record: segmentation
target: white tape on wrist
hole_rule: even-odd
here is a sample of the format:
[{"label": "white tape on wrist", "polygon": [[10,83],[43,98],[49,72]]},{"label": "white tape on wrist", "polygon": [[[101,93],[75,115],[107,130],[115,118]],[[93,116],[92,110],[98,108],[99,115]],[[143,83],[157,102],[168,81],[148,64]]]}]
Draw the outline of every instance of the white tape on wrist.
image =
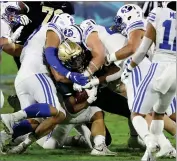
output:
[{"label": "white tape on wrist", "polygon": [[113,74],[106,77],[106,82],[108,83],[116,80],[120,78],[121,78],[121,73],[122,75],[123,70],[121,70]]},{"label": "white tape on wrist", "polygon": [[110,56],[110,61],[113,62],[117,60],[115,52],[114,54],[113,52]]},{"label": "white tape on wrist", "polygon": [[12,39],[10,37],[6,38],[8,39],[8,44],[9,44],[13,43]]},{"label": "white tape on wrist", "polygon": [[131,63],[129,64],[128,65],[127,69],[129,70],[133,70],[134,69],[131,65]]}]

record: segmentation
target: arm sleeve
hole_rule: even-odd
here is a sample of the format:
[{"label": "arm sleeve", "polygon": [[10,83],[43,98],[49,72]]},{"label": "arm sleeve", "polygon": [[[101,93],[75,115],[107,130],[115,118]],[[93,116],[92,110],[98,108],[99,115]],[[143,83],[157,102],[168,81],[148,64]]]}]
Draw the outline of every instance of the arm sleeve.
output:
[{"label": "arm sleeve", "polygon": [[132,61],[136,63],[138,65],[144,58],[146,54],[151,46],[152,42],[152,40],[144,36],[143,40],[142,40],[141,44],[135,53],[132,58]]},{"label": "arm sleeve", "polygon": [[67,77],[67,76],[70,71],[63,66],[61,62],[58,58],[57,56],[58,52],[58,49],[53,47],[49,47],[45,49],[45,54],[44,52],[47,61],[49,65],[53,68],[58,72],[63,75]]}]

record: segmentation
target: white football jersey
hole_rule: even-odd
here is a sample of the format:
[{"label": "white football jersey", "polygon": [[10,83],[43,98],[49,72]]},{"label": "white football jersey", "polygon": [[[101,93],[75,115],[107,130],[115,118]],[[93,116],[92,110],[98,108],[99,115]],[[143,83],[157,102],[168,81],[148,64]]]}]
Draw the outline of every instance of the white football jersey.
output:
[{"label": "white football jersey", "polygon": [[[98,25],[88,25],[88,27],[83,30],[83,42],[87,48],[88,49],[89,49],[86,44],[87,44],[87,39],[89,35],[93,32],[98,32],[99,39],[100,39],[103,44],[105,48],[105,53],[106,55],[115,53],[117,51],[123,47],[124,47],[127,42],[127,41],[126,37],[116,31],[111,29],[111,26],[110,28]],[[120,68],[120,64],[124,61],[122,60],[123,61],[118,61],[119,63],[115,65],[118,65]]]},{"label": "white football jersey", "polygon": [[136,30],[140,30],[138,29],[143,30],[145,31],[146,29],[146,23],[145,19],[141,18],[138,19],[134,19],[130,22],[126,24],[126,28],[127,29],[123,30],[123,34],[127,35],[128,38],[129,36],[129,35],[132,31]]},{"label": "white football jersey", "polygon": [[0,37],[10,37],[12,33],[11,27],[10,26],[5,20],[1,18],[1,20],[0,25],[1,23],[0,32]]},{"label": "white football jersey", "polygon": [[47,24],[42,26],[41,26],[32,33],[27,40],[22,51],[20,58],[21,64],[22,62],[21,67],[18,73],[18,80],[21,81],[26,78],[34,74],[44,73],[48,73],[47,67],[46,66],[43,61],[44,61],[44,50],[46,39],[46,34],[48,30],[51,30],[55,32],[59,37],[61,44],[64,39],[64,36],[63,36],[59,26],[58,26],[54,23],[51,22]]},{"label": "white football jersey", "polygon": [[148,22],[150,22],[154,27],[156,31],[156,40],[155,53],[153,54],[171,54],[176,55],[176,11],[174,11],[168,8],[154,8],[151,12],[148,17]]}]

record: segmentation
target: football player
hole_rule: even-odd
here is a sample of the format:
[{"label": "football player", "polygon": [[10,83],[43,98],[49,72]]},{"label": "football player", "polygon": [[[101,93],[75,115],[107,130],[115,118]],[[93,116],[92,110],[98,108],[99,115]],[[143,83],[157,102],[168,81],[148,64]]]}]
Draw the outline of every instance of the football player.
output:
[{"label": "football player", "polygon": [[[64,1],[56,2],[45,1],[39,2],[26,2],[25,0],[25,4],[28,5],[29,9],[30,9],[27,15],[31,21],[31,23],[23,29],[21,35],[20,35],[18,44],[22,45],[26,42],[28,38],[36,28],[37,28],[41,25],[51,21],[51,20],[55,14],[66,13],[73,15],[75,12],[72,2],[68,2]],[[8,97],[8,102],[14,109],[14,111],[16,111],[20,110],[20,105],[18,100],[17,95],[12,95]],[[14,55],[14,59],[19,70],[21,64],[20,61],[19,55],[15,56]],[[11,51],[6,51],[7,53],[11,53]]]},{"label": "football player", "polygon": [[[133,59],[124,72],[121,79],[125,80],[131,72],[133,68],[137,66],[143,59],[145,55],[151,46],[153,42],[156,44],[154,54],[152,59],[152,63],[146,76],[140,84],[137,91],[133,105],[132,110],[133,111],[132,116],[134,126],[139,134],[146,144],[149,154],[158,150],[160,145],[161,151],[155,155],[158,157],[164,155],[168,155],[169,153],[173,153],[174,150],[163,134],[164,122],[163,120],[164,114],[171,102],[176,92],[175,84],[176,78],[173,73],[175,73],[176,59],[175,60],[176,46],[176,29],[175,25],[176,17],[176,9],[175,2],[168,2],[166,8],[155,8],[149,15],[149,19],[145,35],[140,46],[133,57]],[[145,113],[146,115],[153,108],[154,112],[153,116],[153,120],[151,123],[149,132],[147,124],[143,117]],[[167,78],[172,78],[168,81],[168,85],[166,85]],[[161,16],[162,11],[163,12],[165,16]],[[166,32],[171,33],[166,35]]]},{"label": "football player", "polygon": [[[27,15],[31,21],[31,22],[28,26],[24,27],[24,28],[19,38],[19,44],[23,45],[27,40],[30,35],[31,35],[33,31],[41,25],[46,24],[51,21],[54,15],[56,14],[67,13],[71,15],[73,15],[75,11],[74,12],[74,8],[71,2],[67,2],[63,1],[59,2],[52,2],[48,1],[40,2],[26,2],[25,0],[25,4],[28,5],[29,9],[29,11],[27,14]],[[20,61],[19,57],[14,57],[14,59],[17,65],[18,69],[20,68]]]},{"label": "football player", "polygon": [[[61,122],[65,119],[65,111],[60,104],[56,95],[56,89],[51,79],[48,75],[48,71],[45,64],[43,62],[43,58],[45,55],[46,60],[50,67],[54,70],[58,71],[63,67],[55,55],[58,53],[58,47],[64,40],[64,36],[61,31],[67,26],[65,25],[70,25],[74,23],[73,17],[68,14],[55,15],[51,22],[36,29],[28,39],[24,46],[22,50],[21,59],[22,65],[19,71],[15,80],[15,87],[21,106],[22,110],[12,114],[2,114],[1,117],[2,121],[9,131],[10,134],[13,134],[13,126],[16,121],[22,120],[26,118],[32,118],[49,117],[39,125],[35,131],[36,136],[31,135],[26,143],[21,144],[20,148],[27,147],[34,142],[34,140],[39,138],[44,135],[49,133],[55,126],[57,124]],[[84,85],[87,79],[81,74],[70,71],[65,69],[62,74],[71,80],[78,83],[76,78],[79,78]],[[36,46],[35,50],[32,49]]]},{"label": "football player", "polygon": [[[113,51],[115,47],[114,48],[114,43],[111,43],[110,45],[110,41],[112,42],[116,42],[116,40],[119,40],[119,38],[117,38],[115,33],[116,33],[117,30],[116,29],[110,30],[107,29],[107,31],[109,31],[111,35],[113,35],[112,37],[116,38],[113,40],[115,41],[111,40],[109,40],[109,35],[108,37],[109,33],[105,34],[107,32],[102,32],[106,29],[102,30],[98,31],[98,32],[101,36],[99,37],[103,38],[102,42],[104,42],[104,45],[108,47],[107,50],[111,52],[115,52],[116,50],[115,48],[115,51]],[[170,121],[168,117],[166,117],[166,123],[167,123],[171,122],[170,123],[171,126],[168,125],[166,129],[169,129],[170,132],[172,131],[173,136],[174,135],[176,134],[175,130],[172,130],[176,128],[175,127],[175,126],[174,122]],[[103,107],[107,104],[103,101],[105,100],[108,100],[109,97],[107,97],[108,95],[108,91],[105,92],[106,97],[105,99],[101,99],[102,98],[104,98],[104,96],[100,97],[100,98],[100,102],[102,102],[101,106],[99,103],[99,107],[100,107],[105,110]],[[99,81],[98,79],[94,79],[92,80],[87,84],[92,85],[96,85],[100,82]],[[110,77],[107,78],[110,78],[114,80],[113,78],[118,79],[116,78],[120,77],[120,73],[118,73]],[[140,81],[136,82],[137,87],[136,88],[138,87],[138,82]],[[120,60],[119,62],[118,61],[119,65],[121,64]],[[95,26],[92,26],[92,30],[94,27]],[[71,37],[68,38],[72,39],[72,35]],[[119,41],[120,46],[121,45],[120,42],[122,41]],[[92,32],[90,28],[89,30],[91,32]],[[112,51],[109,49],[113,49]],[[106,81],[108,80],[110,79],[106,79]],[[99,100],[98,98],[96,102]],[[111,110],[109,107],[109,111]],[[93,31],[95,32],[98,30]],[[104,37],[105,35],[106,39]],[[123,40],[122,37],[121,40]],[[115,45],[116,47],[118,46],[116,45]],[[146,69],[148,67],[147,65]],[[175,105],[174,102],[173,104]],[[171,128],[172,126],[172,129],[170,129]],[[87,31],[86,33],[88,33]],[[75,35],[74,37],[76,37]],[[109,95],[111,95],[110,93]],[[111,98],[113,98],[112,96]],[[86,42],[85,43],[86,45]],[[148,63],[148,60],[147,61]],[[144,74],[145,76],[145,73]]]},{"label": "football player", "polygon": [[[92,53],[95,49],[100,52],[100,56],[102,54],[105,58],[107,53],[115,51],[118,49],[123,46],[126,41],[126,38],[120,34],[116,32],[110,36],[110,35],[105,28],[106,27],[101,26],[97,26],[93,20],[87,20],[83,22],[80,24],[81,28],[77,26],[76,25],[67,27],[67,28],[64,32],[65,36],[72,41],[80,43],[83,43],[85,48]],[[129,124],[131,129],[131,136],[137,138],[137,134],[133,127],[131,123],[130,116],[130,111],[128,108],[127,99],[121,95],[117,94],[108,88],[104,86],[100,87],[97,95],[97,99],[94,104],[95,105],[108,112],[121,115],[129,119]],[[118,63],[118,68],[116,65],[112,65],[110,70],[109,73],[105,74],[105,73],[108,69],[107,70],[103,63],[102,70],[96,73],[94,73],[98,76],[104,76],[99,78],[102,79],[102,82],[107,83],[117,79],[120,78],[121,73]],[[98,85],[100,83],[98,79],[92,79],[90,83],[94,86],[94,85]],[[115,42],[115,40],[120,40],[119,42],[120,46],[116,46],[118,45],[109,42]],[[74,89],[79,90],[80,86],[74,84]],[[68,34],[70,30],[70,32],[74,33],[72,35]],[[76,63],[73,59],[70,63]],[[114,106],[119,107],[121,108],[113,108]],[[86,60],[92,60],[92,58],[88,59]],[[86,64],[86,70],[88,66]],[[99,40],[94,40],[97,39]],[[100,50],[98,49],[101,48]]]},{"label": "football player", "polygon": [[[88,89],[86,91],[88,96],[89,97],[82,100],[82,93],[81,96],[80,96],[75,95],[73,90],[71,90],[72,95],[69,97],[64,99],[64,101],[67,113],[66,120],[64,123],[85,123],[91,122],[91,135],[93,138],[93,149],[91,153],[91,155],[116,155],[116,153],[114,153],[108,150],[106,145],[105,138],[105,133],[106,135],[103,116],[103,112],[98,107],[94,106],[88,106],[91,104],[96,100],[97,91],[97,87],[92,87],[94,88]],[[81,46],[76,43],[68,41],[65,41],[60,47],[59,49],[60,51],[58,55],[60,60],[70,69],[77,72],[83,72],[85,68],[84,68],[86,60],[86,54],[82,48],[81,47]],[[63,125],[65,126],[65,130],[60,126],[53,131],[52,137],[48,139],[49,140],[45,142],[43,146],[46,148],[56,147],[54,146],[57,142],[62,145],[63,144],[68,133],[74,125]],[[62,75],[58,75],[58,73],[52,71],[53,76],[54,74],[55,80],[61,80]],[[74,94],[75,96],[76,103],[73,102],[73,98]],[[62,82],[66,82],[67,80],[62,79]]]},{"label": "football player", "polygon": [[30,21],[28,17],[24,14],[28,14],[26,13],[29,12],[29,8],[22,2],[1,2],[1,25],[0,46],[2,49],[4,45],[9,44],[10,44],[16,41],[16,40],[20,35],[13,34],[13,29],[18,26],[24,26],[28,25]]},{"label": "football player", "polygon": [[[11,44],[17,40],[19,36],[21,31],[23,28],[22,26],[19,28],[13,33],[13,28],[18,25],[22,25],[24,26],[29,24],[29,19],[25,14],[29,11],[28,8],[24,3],[20,2],[1,2],[1,21],[0,40],[0,60],[1,62],[1,57],[2,49],[5,45],[10,44]],[[0,89],[1,97],[2,98],[4,98],[2,91]],[[1,101],[1,107],[3,107],[3,101]],[[23,9],[22,7],[23,5]]]},{"label": "football player", "polygon": [[[96,98],[97,89],[98,88],[94,87],[92,89],[86,90],[86,92],[88,96],[89,97],[85,99],[80,101],[78,96],[74,97],[73,96],[74,94],[64,101],[65,103],[66,118],[63,124],[70,124],[68,125],[61,125],[57,127],[56,128],[43,144],[42,147],[46,148],[47,149],[55,148],[59,146],[63,146],[70,130],[75,126],[77,126],[73,124],[80,124],[85,123],[92,122],[91,133],[92,138],[93,136],[94,148],[91,153],[91,155],[116,155],[116,153],[109,151],[109,150],[106,145],[105,140],[105,128],[102,110],[95,106],[89,106]],[[72,57],[77,60],[79,57],[83,57],[83,53],[82,49],[78,44],[67,41],[68,42],[65,41],[59,48],[59,55],[61,61],[61,56],[66,61]],[[53,70],[51,70],[52,75],[53,75],[56,81],[60,80],[63,76]],[[18,146],[9,151],[9,153],[17,153]],[[62,81],[67,82],[68,82],[68,78],[62,78]],[[23,144],[22,142],[19,146]],[[27,137],[26,140],[28,139]]]}]

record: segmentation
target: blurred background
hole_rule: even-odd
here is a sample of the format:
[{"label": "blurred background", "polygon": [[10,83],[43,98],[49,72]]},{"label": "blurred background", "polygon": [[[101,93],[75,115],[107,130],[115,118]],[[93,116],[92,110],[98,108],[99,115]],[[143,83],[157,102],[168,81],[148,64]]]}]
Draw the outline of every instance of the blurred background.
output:
[{"label": "blurred background", "polygon": [[143,10],[144,16],[147,17],[149,12],[155,7],[160,6],[161,6],[161,2],[147,2],[149,1],[133,2],[129,1],[125,2],[113,2],[109,1],[111,2],[73,2],[75,9],[75,13],[76,23],[79,23],[85,19],[89,18],[94,19],[97,23],[98,24],[105,26],[110,26],[113,22],[114,24],[113,20],[119,8],[125,4],[136,4],[140,6]]}]

